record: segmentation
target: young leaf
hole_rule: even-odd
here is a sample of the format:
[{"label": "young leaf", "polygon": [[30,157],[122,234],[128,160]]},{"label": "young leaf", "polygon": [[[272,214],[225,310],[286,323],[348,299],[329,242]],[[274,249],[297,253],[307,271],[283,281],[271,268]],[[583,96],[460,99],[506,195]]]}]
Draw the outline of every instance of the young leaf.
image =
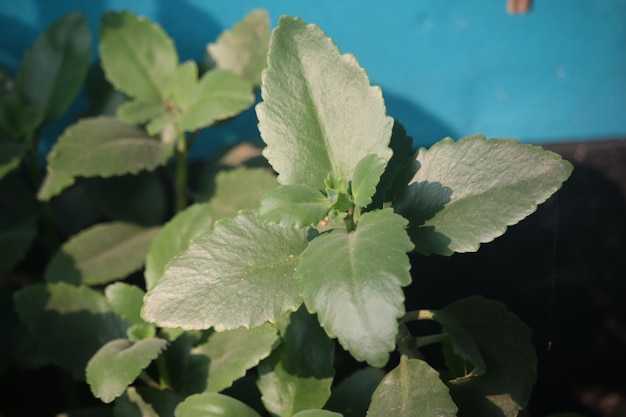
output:
[{"label": "young leaf", "polygon": [[371,86],[365,71],[361,68],[353,55],[342,55],[332,41],[315,25],[306,25],[301,19],[283,16],[271,36],[268,67],[264,72],[261,92],[264,101],[256,107],[261,135],[267,146],[263,153],[279,175],[279,182],[283,184],[301,184],[323,190],[325,180],[329,172],[346,182],[353,180],[354,171],[359,161],[371,154],[388,161],[392,153],[389,147],[393,119],[387,116],[380,88]]},{"label": "young leaf", "polygon": [[3,178],[0,182],[0,274],[9,270],[26,255],[37,233],[38,212],[36,203],[27,185],[18,177],[12,175]]},{"label": "young leaf", "polygon": [[151,289],[162,276],[169,261],[188,248],[191,241],[196,237],[211,230],[214,224],[214,220],[207,204],[194,204],[179,213],[167,223],[163,227],[156,235],[151,242],[147,254],[145,263],[146,265],[144,274],[147,289]]},{"label": "young leaf", "polygon": [[126,392],[115,400],[114,413],[115,417],[160,417],[173,416],[176,406],[185,399],[181,394],[167,390],[163,390],[147,387],[138,387],[140,388],[129,387]]},{"label": "young leaf", "polygon": [[375,155],[368,155],[358,163],[355,169],[352,184],[352,194],[356,205],[360,207],[366,207],[372,202],[372,198],[376,191],[376,187],[385,169],[387,163],[384,159],[380,158]]},{"label": "young leaf", "polygon": [[116,222],[96,225],[79,233],[66,242],[52,258],[45,271],[45,277],[48,282],[64,281],[75,284],[97,285],[107,283],[117,279],[123,278],[138,270],[142,267],[150,242],[159,229],[158,227],[148,228],[126,223]]},{"label": "young leaf", "polygon": [[293,415],[293,417],[342,417],[342,414],[326,410],[318,409],[316,410],[307,410],[301,411]]},{"label": "young leaf", "polygon": [[[368,417],[386,417],[391,415],[395,417],[456,417],[457,407],[448,393],[448,389],[439,377],[439,373],[433,369],[424,361],[402,357],[398,366],[386,375],[372,396],[372,401],[367,414]],[[478,416],[484,414],[472,414]]]},{"label": "young leaf", "polygon": [[21,98],[27,103],[37,107],[43,112],[43,121],[50,121],[56,119],[64,113],[76,96],[86,76],[91,58],[91,33],[88,26],[87,18],[81,13],[70,13],[55,22],[43,33],[38,37],[32,48],[28,50],[17,73],[16,86]]},{"label": "young leaf", "polygon": [[89,361],[86,368],[86,380],[95,396],[107,404],[123,394],[126,389],[152,361],[157,358],[168,342],[164,339],[152,338],[141,340],[134,344],[126,339],[118,339],[110,341],[101,347]]},{"label": "young leaf", "polygon": [[129,100],[120,105],[117,109],[116,114],[118,119],[123,122],[130,124],[142,124],[162,116],[166,113],[165,109],[162,103],[158,102],[146,102],[138,100]]},{"label": "young leaf", "polygon": [[402,287],[411,282],[409,258],[406,253],[413,247],[405,231],[406,220],[389,209],[364,213],[357,224],[356,231],[348,233],[345,229],[335,229],[312,240],[302,255],[295,276],[300,282],[300,289],[306,305],[310,312],[317,312],[321,324],[330,336],[336,336],[343,347],[359,360],[364,360],[373,366],[381,367],[387,362],[389,352],[394,349],[397,330],[397,320],[404,312]]},{"label": "young leaf", "polygon": [[261,417],[258,413],[243,403],[235,399],[222,394],[212,393],[203,393],[189,396],[181,403],[177,407],[174,413],[175,417],[228,417],[232,416],[243,417]]},{"label": "young leaf", "polygon": [[146,323],[140,316],[140,311],[143,304],[144,291],[139,287],[122,282],[116,282],[106,287],[105,294],[111,308],[125,320],[132,324],[142,325]]},{"label": "young leaf", "polygon": [[144,131],[134,126],[128,125],[110,117],[98,117],[80,121],[66,129],[48,155],[48,162],[52,171],[69,176],[93,177],[97,176],[106,177],[137,173],[142,170],[152,170],[159,166],[165,165],[168,159],[173,153],[172,147],[150,136]]},{"label": "young leaf", "polygon": [[260,86],[262,70],[266,67],[266,58],[269,46],[270,25],[269,16],[265,10],[254,10],[245,17],[242,21],[237,23],[230,31],[226,30],[219,37],[216,42],[208,45],[207,50],[211,61],[215,62],[218,68],[230,70],[244,79],[253,86]]},{"label": "young leaf", "polygon": [[188,249],[170,262],[164,275],[146,295],[143,312],[145,320],[167,327],[181,327],[185,329],[206,329],[213,326],[219,331],[241,327],[251,328],[261,325],[297,308],[301,303],[296,282],[293,278],[299,255],[307,245],[306,232],[293,228],[265,224],[252,212],[243,212],[234,218],[225,219],[217,224],[214,230],[195,239]]},{"label": "young leaf", "polygon": [[262,400],[266,409],[274,415],[289,417],[301,410],[321,408],[325,404],[329,397],[334,374],[333,362],[334,352],[334,344],[321,328],[315,316],[308,314],[303,307],[288,317],[280,321],[278,325],[283,342],[270,356],[260,364],[258,368],[260,376],[258,386],[262,394]]},{"label": "young leaf", "polygon": [[409,233],[419,253],[428,254],[450,255],[454,252],[467,252],[476,251],[481,243],[489,242],[504,233],[507,227],[515,224],[536,210],[537,205],[542,203],[557,191],[573,170],[571,164],[555,154],[533,145],[522,145],[513,140],[501,139],[486,140],[482,135],[462,138],[457,142],[447,139],[435,144],[428,150],[420,149],[412,168],[412,177],[402,194],[393,203],[397,212],[410,220]]},{"label": "young leaf", "polygon": [[108,12],[103,15],[100,30],[100,56],[107,79],[119,90],[134,98],[147,103],[162,102],[166,97],[168,85],[178,66],[178,56],[173,42],[160,27],[144,18],[135,16],[129,12]]},{"label": "young leaf", "polygon": [[83,380],[86,363],[104,343],[114,339],[124,338],[129,325],[112,311],[103,295],[86,287],[77,287],[61,282],[52,284],[37,284],[26,287],[15,294],[16,310],[41,348],[56,365],[73,374],[74,378]]},{"label": "young leaf", "polygon": [[381,369],[368,367],[358,370],[341,381],[333,390],[330,398],[325,406],[327,409],[339,412],[351,417],[365,417],[371,401],[372,395],[385,375],[385,371]]},{"label": "young leaf", "polygon": [[[269,355],[278,340],[276,329],[272,324],[267,324],[249,329],[242,328],[220,332],[212,332],[206,342],[192,349],[192,355],[201,356],[205,359],[206,367],[206,373],[202,372],[204,381],[198,381],[198,385],[203,385],[203,391],[210,392],[219,392],[232,386],[233,382],[244,376],[247,370],[252,368]],[[196,368],[195,373],[199,372]]]},{"label": "young leaf", "polygon": [[449,381],[451,395],[460,408],[459,416],[498,416],[515,417],[527,404],[536,375],[536,358],[529,329],[501,303],[484,299],[479,296],[458,301],[439,311],[434,311],[433,318],[441,324],[445,333],[449,335],[455,353],[475,365],[476,369],[467,375]]},{"label": "young leaf", "polygon": [[269,190],[261,199],[261,206],[259,210],[259,214],[261,219],[267,222],[280,224],[284,226],[294,226],[301,227],[314,226],[327,215],[331,207],[331,204],[324,194],[317,190],[305,185],[284,185]]}]

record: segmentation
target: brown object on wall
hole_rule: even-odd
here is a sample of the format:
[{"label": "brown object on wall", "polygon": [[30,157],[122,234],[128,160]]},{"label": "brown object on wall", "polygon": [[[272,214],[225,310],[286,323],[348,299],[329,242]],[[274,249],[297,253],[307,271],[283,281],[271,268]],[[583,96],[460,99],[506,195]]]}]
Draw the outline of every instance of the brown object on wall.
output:
[{"label": "brown object on wall", "polygon": [[507,0],[507,12],[510,14],[523,14],[527,13],[531,6],[531,0]]}]

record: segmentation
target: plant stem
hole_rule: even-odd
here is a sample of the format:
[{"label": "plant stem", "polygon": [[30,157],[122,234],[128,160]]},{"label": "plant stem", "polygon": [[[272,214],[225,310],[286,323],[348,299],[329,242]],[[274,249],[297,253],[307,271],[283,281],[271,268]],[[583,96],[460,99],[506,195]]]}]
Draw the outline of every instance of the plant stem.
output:
[{"label": "plant stem", "polygon": [[164,390],[168,389],[172,389],[172,384],[164,354],[160,354],[156,361],[158,371],[159,375],[159,381],[160,389]]},{"label": "plant stem", "polygon": [[416,339],[416,344],[418,348],[426,346],[443,342],[448,339],[448,335],[444,333],[440,333],[440,334],[431,335],[418,337]]},{"label": "plant stem", "polygon": [[139,380],[140,379],[149,386],[160,390],[161,386],[144,371],[143,370],[139,376]]},{"label": "plant stem", "polygon": [[416,343],[416,339],[411,335],[406,325],[401,323],[398,329],[398,334],[396,340],[397,348],[402,357],[405,357],[409,359],[424,359],[421,353],[418,348],[418,344]]},{"label": "plant stem", "polygon": [[417,310],[413,311],[408,311],[399,321],[401,324],[413,321],[424,320],[433,320],[434,314],[431,310]]},{"label": "plant stem", "polygon": [[176,149],[176,170],[175,193],[176,197],[175,206],[175,212],[178,213],[187,207],[187,192],[188,174],[187,157],[188,153],[186,139],[183,132],[178,134]]}]

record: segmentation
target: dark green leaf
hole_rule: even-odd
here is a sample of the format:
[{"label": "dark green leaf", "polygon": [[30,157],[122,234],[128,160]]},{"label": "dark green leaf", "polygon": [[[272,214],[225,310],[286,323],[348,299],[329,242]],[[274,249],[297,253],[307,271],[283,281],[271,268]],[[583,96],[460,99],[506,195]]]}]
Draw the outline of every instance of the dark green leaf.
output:
[{"label": "dark green leaf", "polygon": [[86,16],[81,13],[70,13],[55,22],[43,33],[39,36],[32,47],[28,50],[18,71],[16,83],[17,89],[25,102],[37,106],[43,113],[44,122],[56,119],[64,113],[76,96],[86,76],[91,58],[91,34]]},{"label": "dark green leaf", "polygon": [[235,399],[222,394],[212,393],[204,393],[189,396],[183,402],[179,404],[174,413],[175,417],[261,417],[258,413],[243,403]]},{"label": "dark green leaf", "polygon": [[141,288],[133,285],[121,282],[116,282],[106,287],[105,291],[105,295],[113,311],[120,315],[123,319],[132,324],[142,325],[146,323],[140,318],[140,313],[145,293]]},{"label": "dark green leaf", "polygon": [[385,168],[387,163],[384,159],[380,158],[375,155],[368,155],[358,163],[355,169],[352,184],[352,194],[355,204],[360,207],[366,207],[372,202],[372,198],[376,191],[376,187]]},{"label": "dark green leaf", "polygon": [[173,417],[176,406],[185,398],[180,394],[172,391],[164,390],[160,390],[148,387],[142,387],[138,388],[131,387],[120,397],[116,398],[114,412],[115,417]]},{"label": "dark green leaf", "polygon": [[295,226],[299,227],[314,226],[327,215],[331,207],[331,204],[324,194],[317,190],[305,185],[284,185],[269,190],[261,199],[261,206],[259,212],[261,219],[267,222],[280,224],[284,226]]},{"label": "dark green leaf", "polygon": [[93,394],[107,404],[123,394],[126,389],[152,361],[157,358],[168,342],[164,339],[153,338],[141,340],[134,344],[126,339],[118,339],[110,341],[101,347],[89,361],[86,368],[86,380],[90,387]]},{"label": "dark green leaf", "polygon": [[0,274],[10,269],[23,258],[31,246],[37,232],[38,213],[36,203],[28,187],[20,178],[13,176],[7,176],[0,181]]},{"label": "dark green leaf", "polygon": [[0,179],[4,178],[8,173],[18,166],[29,148],[26,143],[15,142],[11,141],[4,141],[0,139]]},{"label": "dark green leaf", "polygon": [[239,75],[252,85],[259,86],[261,81],[261,73],[266,65],[266,58],[269,46],[269,29],[270,23],[268,13],[264,10],[254,10],[245,17],[242,21],[237,23],[230,31],[226,30],[219,37],[216,42],[207,46],[210,61],[215,62],[218,68],[230,70]]},{"label": "dark green leaf", "polygon": [[258,368],[260,376],[258,385],[262,395],[262,400],[267,410],[274,415],[289,417],[301,410],[315,409],[320,408],[325,404],[330,395],[330,389],[334,374],[333,362],[334,352],[334,344],[321,328],[315,316],[308,314],[303,307],[288,317],[280,321],[278,325],[283,342],[272,354],[269,358],[260,363]]},{"label": "dark green leaf", "polygon": [[[367,414],[368,417],[386,417],[390,416],[399,417],[456,417],[457,408],[449,394],[448,389],[440,379],[438,372],[431,368],[427,363],[420,360],[402,357],[399,365],[388,374],[384,378],[372,396],[372,401]],[[483,416],[483,414],[472,414],[476,416]]]},{"label": "dark green leaf", "polygon": [[380,88],[371,86],[368,77],[353,55],[342,55],[332,41],[315,25],[306,25],[302,20],[284,16],[280,20],[271,37],[267,68],[263,74],[262,92],[263,102],[256,106],[261,135],[267,146],[264,153],[270,163],[279,174],[279,182],[283,184],[304,184],[320,190],[324,189],[324,181],[329,173],[346,182],[353,180],[354,171],[359,161],[371,153],[387,161],[393,155],[388,146],[390,141],[393,120],[387,116]]},{"label": "dark green leaf", "polygon": [[389,209],[364,213],[358,222],[356,231],[348,233],[345,229],[335,229],[312,240],[302,255],[296,274],[305,303],[309,311],[318,313],[320,322],[330,336],[336,336],[343,347],[359,360],[364,360],[377,368],[386,364],[389,352],[394,349],[397,330],[397,319],[404,314],[404,297],[401,287],[409,284],[411,280],[409,259],[406,253],[413,248],[405,230],[406,220]]},{"label": "dark green leaf", "polygon": [[156,235],[151,242],[149,248],[146,258],[146,266],[144,274],[146,282],[147,289],[153,288],[156,283],[164,273],[166,265],[177,255],[181,253],[188,248],[191,241],[196,237],[213,229],[214,222],[211,212],[207,204],[194,204],[179,213],[167,223],[163,227]]},{"label": "dark green leaf", "polygon": [[383,370],[376,368],[367,367],[356,371],[352,374],[340,382],[337,386],[333,388],[331,396],[325,407],[331,410],[339,412],[348,417],[365,417],[370,404],[372,395],[385,375]]},{"label": "dark green leaf", "polygon": [[293,415],[293,417],[342,417],[342,414],[326,410],[316,409],[318,410],[309,410],[301,411]]},{"label": "dark green leaf", "polygon": [[150,136],[144,131],[136,127],[125,124],[112,117],[97,117],[82,120],[66,129],[48,155],[48,162],[52,171],[69,176],[77,176],[92,177],[97,176],[106,177],[137,173],[142,170],[152,170],[159,166],[165,165],[168,159],[173,153],[172,146]]},{"label": "dark green leaf", "polygon": [[43,110],[31,104],[26,103],[16,95],[11,95],[0,101],[0,137],[2,132],[10,139],[19,139],[28,141],[32,140],[34,133],[41,123],[44,115]]},{"label": "dark green leaf", "polygon": [[50,282],[63,281],[76,284],[97,285],[106,283],[125,277],[138,270],[142,267],[150,242],[159,229],[158,227],[148,228],[127,223],[116,222],[96,225],[84,230],[67,241],[53,257],[47,267],[45,273],[46,280]]},{"label": "dark green leaf", "polygon": [[56,365],[69,372],[77,379],[83,379],[87,362],[103,344],[113,339],[124,338],[128,324],[112,311],[103,295],[86,287],[77,287],[62,282],[50,284],[37,284],[26,287],[15,294],[16,310],[42,349]]},{"label": "dark green leaf", "polygon": [[119,90],[132,97],[147,103],[161,103],[166,97],[169,83],[178,66],[178,56],[173,42],[159,26],[142,17],[138,17],[129,12],[108,12],[103,15],[100,30],[100,54],[104,71],[108,80]]},{"label": "dark green leaf", "polygon": [[443,331],[448,334],[455,353],[475,365],[475,369],[466,375],[449,381],[450,391],[460,410],[459,416],[498,416],[515,417],[527,404],[536,375],[536,358],[529,329],[514,315],[506,310],[504,304],[479,297],[473,297],[456,302],[441,310],[434,312],[433,318],[443,326]]},{"label": "dark green leaf", "polygon": [[214,230],[195,239],[188,249],[170,262],[164,275],[146,295],[143,313],[145,319],[165,327],[181,327],[185,329],[204,329],[214,326],[218,331],[243,327],[255,327],[275,319],[286,312],[294,310],[301,304],[296,281],[292,278],[298,262],[298,257],[307,244],[305,233],[297,229],[265,224],[252,212],[244,212],[233,218],[225,219],[217,224]]},{"label": "dark green leaf", "polygon": [[476,251],[481,243],[489,242],[503,234],[508,226],[515,224],[536,210],[537,206],[557,191],[573,170],[571,164],[556,154],[533,145],[521,145],[516,140],[498,139],[485,140],[484,136],[479,135],[460,139],[457,143],[448,138],[434,145],[428,150],[421,148],[411,168],[411,176],[408,186],[393,204],[397,211],[410,220],[409,233],[419,253],[449,255],[455,252],[467,252]]}]

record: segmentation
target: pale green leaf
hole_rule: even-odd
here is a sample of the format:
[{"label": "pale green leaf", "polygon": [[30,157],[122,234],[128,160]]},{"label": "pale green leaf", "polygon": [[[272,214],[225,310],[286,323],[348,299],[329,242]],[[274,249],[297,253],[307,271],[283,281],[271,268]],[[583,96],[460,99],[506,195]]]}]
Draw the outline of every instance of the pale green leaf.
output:
[{"label": "pale green leaf", "polygon": [[[399,417],[456,417],[457,407],[451,397],[445,384],[440,380],[439,373],[433,369],[425,362],[421,360],[402,357],[398,366],[385,376],[373,395],[370,407],[367,414],[368,417],[386,417],[390,416]],[[484,416],[484,414],[472,414],[476,416]]]},{"label": "pale green leaf", "polygon": [[194,238],[212,229],[214,221],[209,208],[208,204],[194,204],[180,212],[167,223],[162,228],[156,235],[150,244],[146,258],[144,275],[147,289],[152,289],[164,272],[167,264],[177,255],[187,249]]},{"label": "pale green leaf", "polygon": [[129,125],[110,117],[97,117],[82,120],[66,129],[48,155],[48,162],[52,171],[69,176],[79,176],[90,177],[97,176],[106,177],[137,173],[142,170],[152,170],[165,164],[173,152],[172,147],[149,135],[144,131],[134,126]]},{"label": "pale green leaf", "polygon": [[83,379],[85,367],[88,361],[103,344],[114,339],[124,338],[129,324],[112,311],[103,295],[86,287],[78,287],[61,282],[49,284],[37,284],[25,287],[15,294],[16,310],[43,351],[54,364],[71,373],[77,379]]},{"label": "pale green leaf", "polygon": [[376,191],[376,187],[385,169],[387,161],[374,155],[368,155],[359,162],[356,167],[354,173],[354,177],[352,181],[352,194],[355,204],[360,207],[366,207],[372,202],[372,198]]},{"label": "pale green leaf", "polygon": [[126,389],[153,360],[157,358],[167,344],[166,339],[153,338],[141,340],[134,344],[126,339],[118,339],[110,341],[101,347],[89,361],[86,368],[86,380],[89,385],[94,396],[107,403],[122,395]]},{"label": "pale green leaf", "polygon": [[82,231],[67,241],[53,257],[47,267],[44,275],[48,282],[62,281],[76,284],[97,285],[106,283],[125,277],[138,270],[142,267],[150,242],[159,229],[158,227],[144,227],[132,224],[119,222],[97,224]]},{"label": "pale green leaf", "polygon": [[219,392],[232,386],[233,382],[244,376],[247,370],[252,368],[269,355],[278,340],[276,329],[272,324],[267,324],[249,329],[242,328],[220,332],[212,332],[206,342],[192,349],[191,355],[201,357],[196,359],[205,359],[196,363],[202,362],[205,366],[200,366],[201,372],[197,369],[193,372],[203,381],[197,381],[195,385],[203,387],[202,391],[213,392]]},{"label": "pale green leaf", "polygon": [[536,379],[536,357],[531,339],[531,333],[527,326],[513,314],[507,311],[504,304],[479,297],[474,297],[458,301],[439,311],[434,311],[433,318],[441,324],[444,332],[449,336],[455,353],[474,365],[477,369],[448,382],[453,399],[460,407],[459,416],[497,416],[516,417],[521,409],[525,407],[529,399],[532,386]]},{"label": "pale green leaf", "polygon": [[536,210],[538,204],[542,203],[558,190],[571,173],[573,166],[558,155],[533,145],[521,144],[514,140],[502,139],[487,140],[481,135],[462,138],[457,143],[448,138],[434,145],[428,150],[421,148],[411,168],[411,177],[405,190],[393,203],[397,212],[410,220],[409,233],[419,253],[449,255],[455,252],[475,252],[481,243],[489,242],[504,233],[507,227],[517,223]]},{"label": "pale green leaf", "polygon": [[138,17],[129,12],[108,12],[103,15],[100,30],[100,56],[106,77],[117,89],[138,100],[149,103],[162,102],[166,97],[168,85],[178,66],[178,56],[173,42],[159,26],[142,17]]},{"label": "pale green leaf", "polygon": [[349,233],[344,229],[335,229],[312,240],[302,255],[296,274],[306,306],[312,312],[317,312],[321,324],[330,336],[337,337],[342,346],[358,360],[364,360],[373,366],[379,367],[386,364],[390,351],[394,350],[397,331],[397,320],[404,312],[402,287],[411,283],[409,258],[406,253],[413,247],[405,231],[406,220],[389,209],[365,213],[361,216],[355,231]]},{"label": "pale green leaf", "polygon": [[175,417],[261,417],[258,413],[243,403],[235,399],[222,394],[212,393],[203,393],[189,396],[181,403],[179,404],[174,413]]},{"label": "pale green leaf", "polygon": [[215,124],[215,122],[237,115],[254,103],[254,97],[251,86],[237,75],[229,71],[216,69],[206,73],[201,77],[190,98],[187,106],[181,108],[182,114],[175,119],[178,126],[182,131],[192,131]]},{"label": "pale green leaf", "polygon": [[377,368],[366,367],[356,371],[341,381],[337,386],[333,388],[331,396],[325,407],[330,410],[340,412],[349,417],[365,417],[371,401],[371,397],[385,375],[385,371]]},{"label": "pale green leaf", "polygon": [[252,85],[259,86],[261,81],[261,73],[266,65],[266,58],[269,46],[270,26],[269,17],[266,10],[253,10],[242,21],[237,23],[232,29],[222,32],[216,42],[208,45],[207,50],[211,61],[215,62],[218,68],[230,70],[240,76]]},{"label": "pale green leaf", "polygon": [[27,143],[0,140],[0,179],[4,178],[6,175],[19,165],[21,161],[28,149]]},{"label": "pale green leaf", "polygon": [[176,407],[184,398],[181,394],[167,390],[163,390],[147,387],[129,387],[123,395],[115,400],[114,413],[115,417],[170,417],[174,415],[174,411]]},{"label": "pale green leaf", "polygon": [[16,86],[19,93],[26,103],[34,105],[42,111],[44,121],[50,121],[56,119],[64,113],[77,95],[89,68],[92,53],[91,48],[91,34],[86,16],[81,13],[69,13],[55,22],[44,32],[37,39],[34,44],[27,52],[17,73]]},{"label": "pale green leaf", "polygon": [[261,206],[259,212],[261,219],[267,222],[280,224],[284,226],[294,226],[303,227],[315,225],[327,215],[331,207],[331,204],[324,194],[317,190],[305,185],[284,185],[269,190],[261,199]]},{"label": "pale green leaf", "polygon": [[318,410],[309,410],[301,411],[293,415],[293,417],[342,417],[342,414],[326,410],[316,409]]},{"label": "pale green leaf", "polygon": [[136,286],[122,282],[116,282],[106,287],[105,291],[105,295],[113,311],[120,315],[123,319],[132,324],[142,325],[146,322],[140,317],[140,313],[145,293],[142,289]]},{"label": "pale green leaf", "polygon": [[353,180],[354,171],[359,161],[371,154],[388,161],[393,153],[389,147],[393,120],[387,116],[380,88],[370,86],[370,80],[353,55],[342,55],[332,41],[315,25],[307,25],[300,19],[283,16],[271,36],[268,68],[264,71],[261,92],[264,101],[256,107],[261,135],[267,146],[263,153],[279,175],[279,182],[283,184],[304,184],[320,190],[324,190],[324,181],[329,173],[346,182]]},{"label": "pale green leaf", "polygon": [[184,109],[188,108],[193,100],[198,81],[198,65],[193,61],[187,61],[178,66],[177,70],[169,86],[168,96],[172,103],[179,107]]},{"label": "pale green leaf", "polygon": [[218,222],[213,231],[196,238],[188,249],[170,262],[164,275],[146,295],[143,314],[145,320],[167,327],[181,327],[185,329],[204,329],[214,326],[218,331],[243,327],[255,327],[275,319],[285,313],[296,309],[301,303],[296,282],[293,278],[299,255],[307,245],[305,233],[298,229],[266,224],[260,221],[254,212],[244,212],[235,217]]},{"label": "pale green leaf", "polygon": [[153,119],[161,116],[166,113],[162,104],[158,102],[146,102],[139,100],[129,100],[120,105],[117,109],[116,115],[120,121],[131,124],[140,124],[145,123]]},{"label": "pale green leaf", "polygon": [[333,361],[335,348],[333,343],[328,337],[320,326],[315,316],[308,314],[303,307],[278,323],[282,339],[282,343],[270,356],[259,365],[258,370],[260,375],[258,386],[262,394],[262,400],[265,408],[274,415],[289,417],[300,411],[320,408],[325,404],[329,397],[334,374]]},{"label": "pale green leaf", "polygon": [[53,197],[58,195],[67,188],[75,184],[76,179],[71,175],[67,175],[53,171],[48,164],[46,174],[37,194],[37,199],[41,201],[48,201]]},{"label": "pale green leaf", "polygon": [[0,180],[0,274],[9,270],[26,255],[33,242],[37,233],[38,212],[36,202],[26,183],[18,177],[11,175]]}]

